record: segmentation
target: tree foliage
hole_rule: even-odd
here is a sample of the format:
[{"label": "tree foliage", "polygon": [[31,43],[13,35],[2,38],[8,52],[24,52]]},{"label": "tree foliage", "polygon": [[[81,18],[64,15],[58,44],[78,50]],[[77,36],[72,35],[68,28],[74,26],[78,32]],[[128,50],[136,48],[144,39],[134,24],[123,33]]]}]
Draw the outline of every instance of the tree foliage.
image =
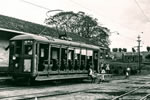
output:
[{"label": "tree foliage", "polygon": [[97,21],[98,21],[97,19],[85,14],[84,12],[80,12],[76,13],[72,12],[61,12],[56,14],[52,16],[51,16],[45,20],[46,24],[47,24],[51,27],[56,28],[58,30],[65,32],[66,35],[68,33],[66,32],[71,32],[75,34],[77,34],[83,37],[88,38],[94,42],[96,42],[100,45],[103,46],[101,45],[107,46],[109,45],[109,41],[108,39],[110,31],[108,28],[100,26]]},{"label": "tree foliage", "polygon": [[125,48],[122,49],[124,50],[122,51],[127,52],[127,49]]},{"label": "tree foliage", "polygon": [[148,45],[147,47],[147,51],[149,52],[150,51],[150,47]]},{"label": "tree foliage", "polygon": [[113,48],[112,51],[114,52],[118,52],[118,48]]},{"label": "tree foliage", "polygon": [[137,51],[133,48],[132,47],[132,52],[136,52]]},{"label": "tree foliage", "polygon": [[122,52],[122,48],[119,48],[119,52]]}]

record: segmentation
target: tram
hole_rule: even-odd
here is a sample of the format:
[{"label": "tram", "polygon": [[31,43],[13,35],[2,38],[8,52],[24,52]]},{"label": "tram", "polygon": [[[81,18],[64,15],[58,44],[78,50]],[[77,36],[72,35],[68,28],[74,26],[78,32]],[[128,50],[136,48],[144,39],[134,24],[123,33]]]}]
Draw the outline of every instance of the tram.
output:
[{"label": "tram", "polygon": [[14,37],[10,40],[10,44],[9,46],[10,50],[9,63],[9,73],[13,78],[14,79],[24,78],[30,80],[51,80],[72,79],[84,79],[88,77],[88,70],[90,65],[92,65],[94,70],[96,70],[98,66],[99,61],[99,57],[100,47],[93,45],[83,43],[64,40],[59,39],[55,39],[47,36],[33,35],[19,35]]}]

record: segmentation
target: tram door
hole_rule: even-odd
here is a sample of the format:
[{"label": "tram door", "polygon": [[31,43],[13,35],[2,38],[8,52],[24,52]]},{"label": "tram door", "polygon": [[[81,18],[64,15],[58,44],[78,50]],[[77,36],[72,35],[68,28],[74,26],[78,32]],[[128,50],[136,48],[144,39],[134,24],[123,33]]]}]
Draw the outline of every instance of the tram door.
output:
[{"label": "tram door", "polygon": [[60,61],[59,63],[60,59],[59,56],[60,56],[59,52],[60,54],[60,47],[58,46],[52,46],[51,49],[51,61],[52,65],[51,70],[54,71],[58,70],[59,69],[59,65]]},{"label": "tram door", "polygon": [[43,71],[47,70],[48,64],[48,56],[49,48],[49,44],[44,44],[40,43],[39,46],[38,51],[39,49],[38,60],[38,71]]},{"label": "tram door", "polygon": [[69,70],[72,70],[74,66],[74,49],[73,48],[69,48],[68,51],[68,56],[67,54],[68,58],[67,56],[68,62],[68,66]]},{"label": "tram door", "polygon": [[23,43],[23,51],[22,49],[23,53],[23,72],[31,72],[32,71],[33,61],[33,41],[27,40],[26,39]]}]

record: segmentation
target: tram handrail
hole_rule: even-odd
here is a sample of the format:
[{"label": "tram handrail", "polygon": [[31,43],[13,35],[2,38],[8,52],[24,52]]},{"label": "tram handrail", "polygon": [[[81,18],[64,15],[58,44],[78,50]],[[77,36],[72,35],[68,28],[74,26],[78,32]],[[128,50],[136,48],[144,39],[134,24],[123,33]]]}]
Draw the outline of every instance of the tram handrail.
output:
[{"label": "tram handrail", "polygon": [[129,94],[134,92],[139,89],[143,87],[144,86],[139,87],[126,93],[116,97],[111,100],[119,100],[119,98],[121,98]]}]

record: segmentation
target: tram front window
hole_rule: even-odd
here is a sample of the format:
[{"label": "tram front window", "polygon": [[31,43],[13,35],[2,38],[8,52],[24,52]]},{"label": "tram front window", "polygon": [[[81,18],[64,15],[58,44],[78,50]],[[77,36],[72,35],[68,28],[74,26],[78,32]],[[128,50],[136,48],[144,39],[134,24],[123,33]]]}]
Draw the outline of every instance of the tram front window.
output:
[{"label": "tram front window", "polygon": [[32,46],[33,42],[31,41],[24,41],[24,54],[27,55],[32,55]]},{"label": "tram front window", "polygon": [[11,41],[10,44],[10,54],[13,60],[16,60],[16,57],[19,57],[20,53],[21,55],[22,49],[22,41]]}]

